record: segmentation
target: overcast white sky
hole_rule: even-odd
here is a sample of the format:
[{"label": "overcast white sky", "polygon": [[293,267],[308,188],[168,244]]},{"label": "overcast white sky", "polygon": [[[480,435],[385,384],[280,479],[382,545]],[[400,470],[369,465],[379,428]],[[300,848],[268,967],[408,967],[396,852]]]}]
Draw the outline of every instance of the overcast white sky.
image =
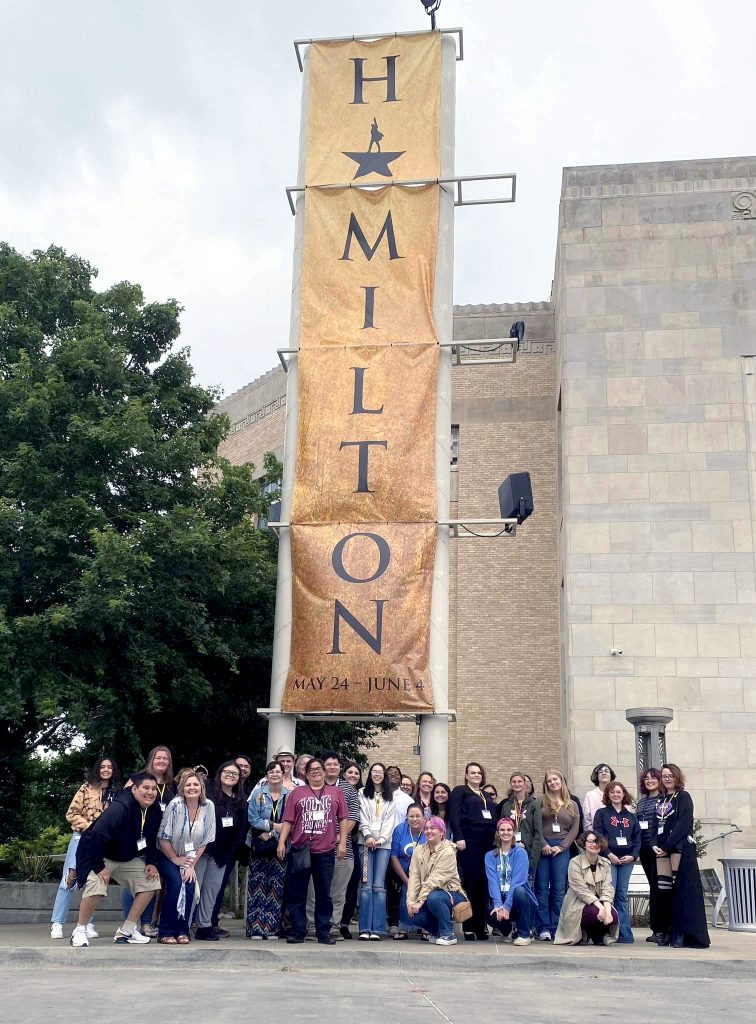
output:
[{"label": "overcast white sky", "polygon": [[[199,381],[233,391],[270,368],[287,339],[293,226],[283,190],[296,176],[301,81],[292,46],[293,38],[423,29],[429,24],[419,0],[276,0],[6,0],[0,9],[0,237],[24,252],[56,243],[99,267],[101,287],[123,278],[142,283],[149,299],[175,297],[184,304],[182,342],[189,345]],[[466,58],[457,65],[457,173],[518,172],[518,199],[515,205],[457,210],[455,303],[548,299],[553,269],[561,170],[572,165],[747,155],[754,149],[753,6],[745,0],[642,0],[630,5],[601,0],[443,0],[438,24],[464,27]]]}]

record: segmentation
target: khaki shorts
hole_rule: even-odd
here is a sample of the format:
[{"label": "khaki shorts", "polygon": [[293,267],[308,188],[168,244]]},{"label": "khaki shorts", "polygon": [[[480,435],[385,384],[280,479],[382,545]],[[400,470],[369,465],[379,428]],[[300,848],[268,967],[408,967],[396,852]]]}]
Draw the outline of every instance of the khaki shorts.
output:
[{"label": "khaki shorts", "polygon": [[[139,857],[127,862],[119,862],[104,858],[105,865],[110,872],[111,880],[118,882],[122,886],[128,888],[133,896],[140,892],[153,891],[159,891],[161,887],[161,881],[159,875],[153,879],[146,878],[146,862]],[[82,898],[93,896],[105,896],[107,892],[107,887],[96,873],[90,871],[83,891]]]}]

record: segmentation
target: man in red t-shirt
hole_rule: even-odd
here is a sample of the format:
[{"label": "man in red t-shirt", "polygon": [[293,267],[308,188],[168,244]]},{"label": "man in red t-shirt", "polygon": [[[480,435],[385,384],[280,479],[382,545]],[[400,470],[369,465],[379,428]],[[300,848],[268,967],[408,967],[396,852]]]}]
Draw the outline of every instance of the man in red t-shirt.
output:
[{"label": "man in red t-shirt", "polygon": [[347,836],[350,829],[347,803],[342,791],[336,786],[326,785],[323,762],[315,757],[305,767],[306,783],[292,792],[286,802],[277,851],[278,860],[283,861],[286,854],[286,842],[291,835],[287,888],[287,905],[291,922],[291,930],[286,942],[299,943],[304,941],[307,929],[306,902],[308,885],[312,876],[315,895],[315,928],[319,944],[336,944],[330,933],[333,907],[330,892],[335,859],[343,860],[346,855]]}]

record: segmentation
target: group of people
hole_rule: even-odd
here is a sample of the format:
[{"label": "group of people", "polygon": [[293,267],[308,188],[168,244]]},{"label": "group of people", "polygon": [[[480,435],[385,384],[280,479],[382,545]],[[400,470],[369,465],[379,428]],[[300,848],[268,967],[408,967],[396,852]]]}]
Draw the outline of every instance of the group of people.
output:
[{"label": "group of people", "polygon": [[195,939],[215,941],[229,934],[218,925],[224,890],[237,860],[248,866],[245,931],[248,939],[302,943],[310,932],[322,945],[353,938],[351,923],[357,910],[359,941],[406,940],[413,933],[440,946],[456,944],[454,921],[461,921],[465,939],[527,945],[536,940],[566,944],[634,942],[627,887],[638,859],[648,880],[652,943],[703,948],[709,944],[693,831],[693,805],[680,768],[672,763],[642,772],[638,804],[607,763],[595,766],[591,788],[582,802],[573,796],[561,771],[547,770],[538,796],[529,774],[514,772],[503,800],[476,761],[466,764],[463,784],[451,788],[425,771],[415,781],[395,766],[371,765],[363,782],[361,767],[332,750],[317,758],[280,748],[256,786],[252,784],[250,759],[242,756],[224,761],[211,782],[203,765],[174,772],[168,747],[157,747],[121,790],[117,766],[110,758],[99,759],[66,814],[73,831],[52,918],[52,938],[61,938],[74,886],[84,890],[71,945],[84,946],[97,935],[92,918],[111,878],[123,885],[124,918],[113,941],[183,944]]}]

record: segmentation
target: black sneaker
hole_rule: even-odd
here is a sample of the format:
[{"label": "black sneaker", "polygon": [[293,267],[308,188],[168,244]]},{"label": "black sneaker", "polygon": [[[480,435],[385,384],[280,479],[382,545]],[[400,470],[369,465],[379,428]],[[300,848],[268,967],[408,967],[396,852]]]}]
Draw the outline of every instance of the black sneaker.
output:
[{"label": "black sneaker", "polygon": [[349,928],[347,925],[340,925],[339,931],[343,939],[352,941],[353,937]]},{"label": "black sneaker", "polygon": [[304,943],[305,940],[304,937],[288,936],[285,941],[289,944],[297,944]]},{"label": "black sneaker", "polygon": [[336,945],[336,940],[328,935],[329,936],[319,937],[317,940],[318,944],[331,945]]},{"label": "black sneaker", "polygon": [[197,927],[194,939],[204,941],[219,941],[219,936],[214,933],[212,927]]}]

